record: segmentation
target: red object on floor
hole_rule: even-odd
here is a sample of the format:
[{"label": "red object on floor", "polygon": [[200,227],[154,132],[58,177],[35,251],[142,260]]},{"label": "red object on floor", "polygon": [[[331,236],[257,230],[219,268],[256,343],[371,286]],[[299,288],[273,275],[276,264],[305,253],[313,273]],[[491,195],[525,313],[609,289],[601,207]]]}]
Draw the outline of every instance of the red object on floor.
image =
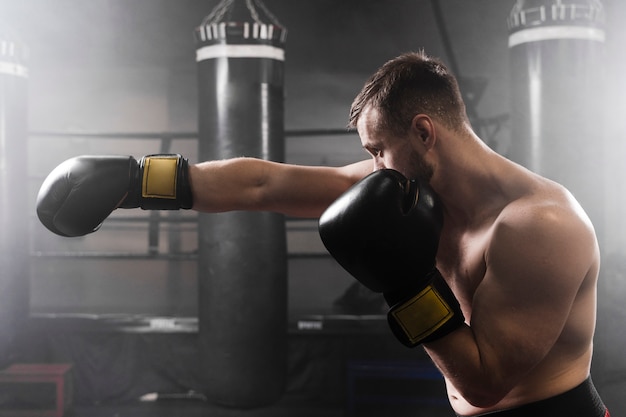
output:
[{"label": "red object on floor", "polygon": [[0,408],[0,417],[63,417],[66,411],[70,409],[72,405],[72,395],[73,391],[71,371],[73,365],[69,364],[14,364],[5,369],[0,371],[0,383],[4,385],[23,384],[19,390],[28,393],[29,389],[28,384],[35,384],[50,383],[55,385],[55,392],[54,405],[50,404],[28,404],[28,406],[12,407],[11,409],[5,408]]}]

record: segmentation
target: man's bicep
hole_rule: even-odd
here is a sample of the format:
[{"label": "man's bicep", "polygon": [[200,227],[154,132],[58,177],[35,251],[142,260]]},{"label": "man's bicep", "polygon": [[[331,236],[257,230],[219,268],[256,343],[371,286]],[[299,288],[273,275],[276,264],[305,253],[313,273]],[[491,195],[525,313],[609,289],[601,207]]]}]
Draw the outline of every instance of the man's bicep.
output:
[{"label": "man's bicep", "polygon": [[266,196],[266,209],[282,212],[289,215],[303,217],[317,217],[340,195],[356,182],[371,172],[373,166],[371,161],[362,161],[346,166],[338,167],[305,166],[284,164],[280,166],[280,172],[272,176],[267,185],[268,192]]},{"label": "man's bicep", "polygon": [[575,242],[581,239],[576,228],[571,228],[563,218],[552,216],[548,213],[527,223],[504,224],[497,226],[486,258],[487,264],[486,275],[474,295],[471,326],[482,350],[490,350],[491,354],[482,356],[496,362],[491,365],[498,369],[504,369],[513,378],[520,378],[542,360],[553,347],[563,328],[586,270],[583,262],[572,261],[572,257],[583,258],[585,254],[582,247]]}]

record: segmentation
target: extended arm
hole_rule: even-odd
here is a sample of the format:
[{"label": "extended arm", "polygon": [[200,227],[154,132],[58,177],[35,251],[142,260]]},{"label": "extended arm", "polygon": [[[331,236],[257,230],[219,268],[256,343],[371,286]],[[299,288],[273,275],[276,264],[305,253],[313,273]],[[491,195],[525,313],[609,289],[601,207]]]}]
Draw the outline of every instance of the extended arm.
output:
[{"label": "extended arm", "polygon": [[131,156],[83,156],[70,159],[62,163],[50,173],[42,185],[37,198],[37,214],[44,225],[54,233],[64,236],[81,236],[96,231],[115,208],[171,209],[190,208],[206,212],[220,212],[238,210],[273,211],[295,216],[316,217],[336,198],[358,180],[372,171],[373,167],[370,159],[342,167],[310,167],[284,164],[249,158],[240,158],[189,165],[188,160],[179,155],[150,155],[137,160]]}]

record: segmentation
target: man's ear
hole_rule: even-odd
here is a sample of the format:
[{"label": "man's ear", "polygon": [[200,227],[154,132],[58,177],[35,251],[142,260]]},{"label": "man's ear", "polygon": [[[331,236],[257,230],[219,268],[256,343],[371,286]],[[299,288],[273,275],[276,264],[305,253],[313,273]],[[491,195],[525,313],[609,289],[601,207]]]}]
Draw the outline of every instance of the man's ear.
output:
[{"label": "man's ear", "polygon": [[431,149],[434,145],[436,140],[436,132],[435,125],[433,121],[428,115],[422,114],[416,114],[412,120],[411,126],[411,130],[412,136],[416,138],[422,146],[423,146],[427,149]]}]

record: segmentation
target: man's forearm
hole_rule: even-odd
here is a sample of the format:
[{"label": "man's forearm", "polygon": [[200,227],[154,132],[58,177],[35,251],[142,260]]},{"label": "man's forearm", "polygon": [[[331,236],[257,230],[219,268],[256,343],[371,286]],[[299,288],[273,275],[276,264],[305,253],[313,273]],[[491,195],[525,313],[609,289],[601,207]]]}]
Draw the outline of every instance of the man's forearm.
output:
[{"label": "man's forearm", "polygon": [[279,163],[252,158],[236,158],[226,160],[205,162],[190,166],[190,178],[194,200],[194,210],[206,212],[221,212],[238,210],[261,211],[272,211],[300,217],[318,217],[328,205],[355,182],[371,171],[371,161],[364,161],[343,167],[323,167],[301,166]]}]

